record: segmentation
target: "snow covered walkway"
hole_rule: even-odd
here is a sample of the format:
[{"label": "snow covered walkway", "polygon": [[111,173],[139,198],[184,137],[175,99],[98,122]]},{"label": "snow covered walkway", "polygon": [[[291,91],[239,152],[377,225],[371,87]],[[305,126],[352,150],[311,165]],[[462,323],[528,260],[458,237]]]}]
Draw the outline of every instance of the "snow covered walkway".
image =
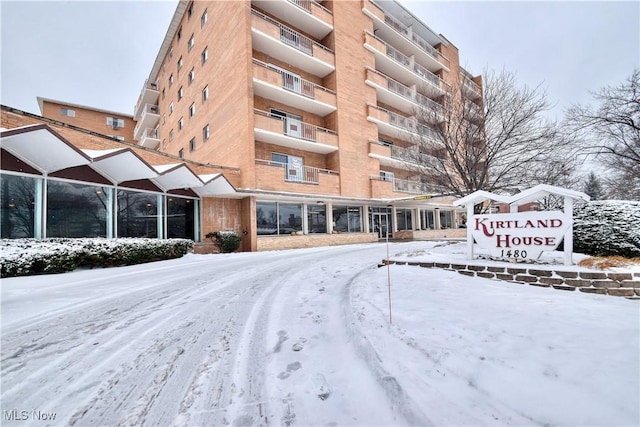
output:
[{"label": "snow covered walkway", "polygon": [[[392,266],[394,325],[388,326],[386,271],[375,266],[386,253],[384,245],[374,244],[288,251],[218,255],[192,255],[176,260],[127,267],[2,280],[2,425],[24,425],[18,418],[24,414],[32,425],[352,425],[637,425],[639,421],[639,306],[636,301],[592,295],[571,295],[556,291],[461,276],[452,272]],[[394,254],[421,249],[427,242],[392,244]],[[42,413],[55,414],[54,422],[36,419]]]}]

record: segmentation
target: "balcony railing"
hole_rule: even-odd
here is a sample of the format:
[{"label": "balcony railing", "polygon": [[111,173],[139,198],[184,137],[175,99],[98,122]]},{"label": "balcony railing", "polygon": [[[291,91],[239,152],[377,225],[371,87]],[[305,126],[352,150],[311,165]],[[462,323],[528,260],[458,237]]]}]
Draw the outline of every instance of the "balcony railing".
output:
[{"label": "balcony railing", "polygon": [[295,5],[311,14],[313,13],[312,6],[313,5],[317,6],[317,7],[330,14],[332,14],[332,11],[323,6],[317,2],[312,0],[286,0],[289,2]]},{"label": "balcony railing", "polygon": [[298,75],[292,74],[278,67],[263,62],[254,58],[253,63],[260,66],[281,74],[282,78],[282,88],[310,98],[315,99],[315,93],[316,89],[335,94],[335,92],[302,78]]},{"label": "balcony railing", "polygon": [[413,181],[394,178],[393,182],[394,190],[395,192],[399,192],[413,194],[427,194],[433,192],[433,189],[427,184],[419,182]]},{"label": "balcony railing", "polygon": [[389,124],[413,133],[415,133],[426,138],[438,141],[439,139],[435,131],[429,127],[422,124],[413,118],[402,116],[398,114],[377,106],[373,107],[387,114],[388,116]]},{"label": "balcony railing", "polygon": [[[284,43],[302,52],[311,56],[314,56],[313,49],[316,47],[333,54],[332,50],[286,26],[264,14],[252,8],[251,13],[269,23],[279,28],[280,36],[280,40]],[[295,4],[292,0],[291,2]]]},{"label": "balcony railing", "polygon": [[433,85],[442,90],[445,90],[448,84],[441,79],[436,75],[421,65],[380,38],[370,33],[367,33],[385,46],[386,53],[387,57],[391,58],[404,67],[418,75]]},{"label": "balcony railing", "polygon": [[314,142],[318,142],[319,136],[321,134],[326,134],[337,135],[337,132],[331,130],[287,117],[272,114],[266,111],[254,109],[254,112],[259,115],[282,121],[283,134],[292,137]]},{"label": "balcony railing", "polygon": [[256,164],[259,164],[276,167],[283,169],[284,180],[287,182],[310,184],[319,185],[319,175],[321,174],[338,175],[337,171],[328,170],[319,168],[289,163],[276,162],[267,160],[256,159]]},{"label": "balcony railing", "polygon": [[436,49],[433,46],[394,17],[386,13],[384,15],[385,23],[408,40],[409,40],[419,47],[425,52],[447,66],[448,67],[449,61]]},{"label": "balcony railing", "polygon": [[386,79],[388,89],[396,94],[425,108],[431,109],[439,114],[443,112],[443,106],[415,90],[408,87],[374,70],[370,69],[373,72]]},{"label": "balcony railing", "polygon": [[463,87],[466,89],[470,91],[475,95],[478,97],[481,97],[481,90],[479,86],[465,75],[463,74],[462,73]]},{"label": "balcony railing", "polygon": [[390,148],[390,156],[392,159],[399,160],[416,164],[430,164],[434,160],[433,156],[419,152],[418,146],[402,147],[397,146],[384,141],[376,140],[371,140],[371,142]]},{"label": "balcony railing", "polygon": [[142,136],[142,138],[148,138],[157,139],[159,138],[159,134],[158,129],[148,128],[146,128],[143,133]]}]

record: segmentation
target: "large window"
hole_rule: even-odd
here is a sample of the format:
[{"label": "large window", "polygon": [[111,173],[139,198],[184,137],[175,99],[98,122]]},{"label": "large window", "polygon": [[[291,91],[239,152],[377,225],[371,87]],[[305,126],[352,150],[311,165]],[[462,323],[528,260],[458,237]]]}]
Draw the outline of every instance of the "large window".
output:
[{"label": "large window", "polygon": [[397,230],[413,230],[412,223],[412,211],[409,209],[405,209],[399,208],[401,209],[396,209],[396,214]]},{"label": "large window", "polygon": [[294,204],[270,202],[258,202],[256,205],[257,231],[258,235],[276,235],[289,234],[302,231],[302,204]]},{"label": "large window", "polygon": [[433,229],[435,228],[434,211],[432,210],[420,209],[420,227],[422,230]]},{"label": "large window", "polygon": [[308,205],[307,208],[308,230],[309,233],[327,233],[326,216],[326,205]]},{"label": "large window", "polygon": [[47,186],[47,237],[68,237],[72,238],[87,237],[107,237],[107,229],[108,193],[112,189],[104,187],[50,180]]},{"label": "large window", "polygon": [[362,208],[355,206],[333,206],[333,214],[334,230],[342,232],[362,232]]},{"label": "large window", "polygon": [[2,182],[0,188],[0,232],[2,238],[32,238],[36,237],[36,223],[35,219],[37,186],[40,184],[41,180],[35,178],[1,174]]},{"label": "large window", "polygon": [[454,225],[453,218],[453,211],[441,210],[440,213],[440,228],[443,229],[454,228],[453,223]]},{"label": "large window", "polygon": [[194,240],[194,229],[195,207],[194,200],[181,198],[172,196],[167,196],[167,238],[186,238]]},{"label": "large window", "polygon": [[117,207],[118,237],[158,237],[159,224],[162,213],[161,197],[157,194],[143,193],[125,190],[118,190],[117,197]]}]

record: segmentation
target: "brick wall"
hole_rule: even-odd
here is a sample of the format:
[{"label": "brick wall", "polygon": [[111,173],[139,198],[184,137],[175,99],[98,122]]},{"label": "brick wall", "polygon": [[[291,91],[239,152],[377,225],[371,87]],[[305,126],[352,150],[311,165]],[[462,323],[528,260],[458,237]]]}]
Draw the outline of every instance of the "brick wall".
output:
[{"label": "brick wall", "polygon": [[259,236],[257,240],[257,250],[260,251],[290,249],[294,249],[312,247],[364,243],[370,243],[378,241],[378,235],[375,233],[339,233],[337,234],[300,235],[290,236]]}]

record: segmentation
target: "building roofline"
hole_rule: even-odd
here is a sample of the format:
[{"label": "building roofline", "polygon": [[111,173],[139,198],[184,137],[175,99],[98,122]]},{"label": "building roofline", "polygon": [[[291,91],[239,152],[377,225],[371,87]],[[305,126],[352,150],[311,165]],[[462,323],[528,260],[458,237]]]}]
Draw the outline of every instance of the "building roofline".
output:
[{"label": "building roofline", "polygon": [[429,27],[421,18],[419,18],[402,4],[402,3],[397,0],[373,0],[374,5],[375,4],[383,10],[385,10],[384,5],[395,5],[393,6],[398,7],[412,19],[415,20],[415,24],[419,25],[429,32],[438,39],[439,39],[441,43],[448,46],[450,44],[449,40]]},{"label": "building roofline", "polygon": [[40,109],[40,113],[44,115],[43,108],[43,102],[47,102],[72,107],[104,113],[111,114],[132,119],[133,119],[133,116],[129,114],[108,110],[92,107],[84,105],[67,102],[38,96],[36,98]]},{"label": "building roofline", "polygon": [[188,5],[193,0],[180,0],[177,6],[162,43],[157,55],[150,73],[148,79],[151,82],[156,81],[162,63],[170,47],[172,41],[183,17]]}]

